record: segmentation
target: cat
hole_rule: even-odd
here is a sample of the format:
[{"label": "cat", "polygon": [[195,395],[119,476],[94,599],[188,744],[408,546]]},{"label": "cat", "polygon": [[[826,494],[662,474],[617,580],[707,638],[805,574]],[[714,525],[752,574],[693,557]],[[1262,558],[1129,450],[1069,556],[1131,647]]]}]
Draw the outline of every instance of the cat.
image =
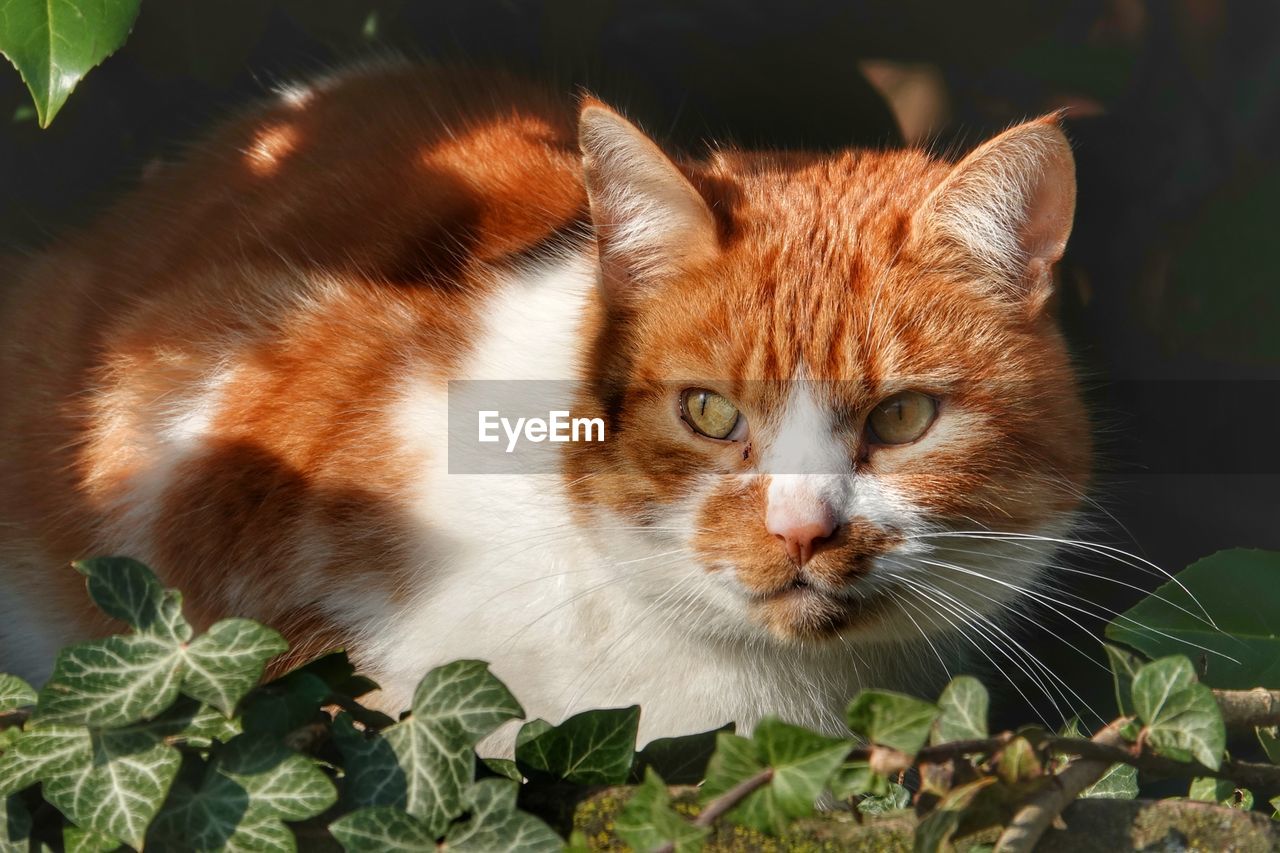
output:
[{"label": "cat", "polygon": [[[501,74],[384,64],[293,86],[217,130],[179,162],[160,165],[92,227],[6,270],[0,315],[4,383],[0,391],[0,668],[40,682],[63,643],[119,629],[92,610],[70,560],[109,553],[137,557],[180,591],[195,624],[240,614],[275,626],[293,646],[273,672],[338,646],[381,685],[378,706],[399,712],[428,668],[460,657],[487,659],[532,716],[556,721],[585,708],[641,704],[641,741],[778,717],[842,733],[844,704],[862,686],[920,689],[936,680],[961,646],[996,645],[1002,622],[1053,565],[1053,540],[1068,532],[1090,479],[1090,434],[1067,347],[1053,317],[1054,271],[1072,229],[1075,162],[1056,115],[1017,124],[953,163],[921,150],[850,150],[833,154],[713,149],[701,160],[674,158],[618,112],[590,97],[575,101]],[[540,445],[550,468],[474,473],[454,450],[476,427],[449,405],[460,381],[525,381],[524,389],[562,389],[569,412],[602,424],[605,440]],[[510,751],[509,728],[489,745]]]}]

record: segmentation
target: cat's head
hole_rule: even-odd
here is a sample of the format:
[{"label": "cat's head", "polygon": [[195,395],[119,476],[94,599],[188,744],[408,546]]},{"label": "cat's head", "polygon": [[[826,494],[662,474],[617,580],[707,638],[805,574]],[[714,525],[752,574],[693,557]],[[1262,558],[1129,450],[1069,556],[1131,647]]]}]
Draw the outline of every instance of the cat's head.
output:
[{"label": "cat's head", "polygon": [[1074,214],[1075,184],[1071,149],[1053,116],[1016,126],[951,165],[919,151],[853,151],[830,155],[720,151],[701,163],[678,163],[617,113],[591,102],[581,114],[580,139],[601,268],[598,332],[587,359],[589,407],[605,417],[610,429],[603,447],[571,456],[566,475],[588,526],[613,532],[602,536],[632,589],[681,611],[677,618],[723,631],[743,630],[789,641],[891,639],[964,627],[1005,607],[1045,563],[1087,486],[1090,456],[1087,425],[1066,349],[1053,319],[1053,267],[1063,254]]}]

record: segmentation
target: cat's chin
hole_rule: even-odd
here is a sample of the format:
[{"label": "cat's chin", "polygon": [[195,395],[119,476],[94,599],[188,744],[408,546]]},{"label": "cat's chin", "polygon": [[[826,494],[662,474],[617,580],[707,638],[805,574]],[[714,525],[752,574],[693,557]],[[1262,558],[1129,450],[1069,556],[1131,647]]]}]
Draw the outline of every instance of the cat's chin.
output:
[{"label": "cat's chin", "polygon": [[867,627],[881,619],[883,608],[882,603],[875,599],[868,600],[851,598],[845,595],[823,591],[807,585],[792,585],[773,593],[755,597],[751,605],[751,617],[777,638],[788,643],[821,643]]}]

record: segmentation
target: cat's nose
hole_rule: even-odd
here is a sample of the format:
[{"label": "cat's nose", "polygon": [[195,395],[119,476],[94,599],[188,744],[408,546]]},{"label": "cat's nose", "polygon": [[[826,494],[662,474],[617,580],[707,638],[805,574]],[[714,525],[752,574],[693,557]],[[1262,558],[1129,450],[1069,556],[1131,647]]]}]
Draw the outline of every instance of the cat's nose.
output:
[{"label": "cat's nose", "polygon": [[826,505],[818,505],[803,513],[770,513],[766,523],[768,532],[781,542],[791,560],[799,566],[807,564],[823,545],[830,542],[838,526],[833,512]]}]

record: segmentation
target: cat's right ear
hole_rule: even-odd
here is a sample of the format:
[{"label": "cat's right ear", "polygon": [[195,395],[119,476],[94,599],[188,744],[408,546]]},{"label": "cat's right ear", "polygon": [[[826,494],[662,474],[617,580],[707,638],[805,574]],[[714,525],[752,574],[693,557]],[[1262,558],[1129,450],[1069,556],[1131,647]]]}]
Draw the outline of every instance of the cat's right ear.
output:
[{"label": "cat's right ear", "polygon": [[679,169],[650,138],[616,112],[591,99],[584,104],[579,121],[579,142],[583,155],[585,179],[599,249],[607,302],[624,305],[631,290],[650,287],[662,280],[702,264],[714,257],[719,248],[716,221],[705,200]]}]

